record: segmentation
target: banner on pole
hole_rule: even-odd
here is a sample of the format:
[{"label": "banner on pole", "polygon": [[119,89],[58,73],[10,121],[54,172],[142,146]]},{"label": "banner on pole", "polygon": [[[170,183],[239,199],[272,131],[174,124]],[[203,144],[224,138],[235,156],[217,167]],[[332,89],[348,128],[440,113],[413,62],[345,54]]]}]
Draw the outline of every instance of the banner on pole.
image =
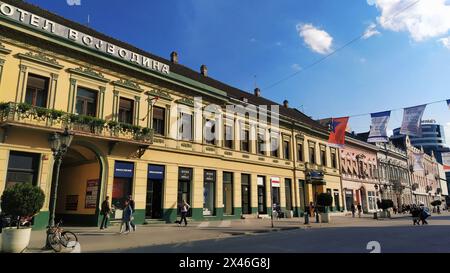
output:
[{"label": "banner on pole", "polygon": [[344,145],[345,143],[345,135],[349,117],[343,117],[341,118],[333,118],[331,121],[330,127],[331,131],[329,136],[329,140],[328,142],[333,146],[337,146],[339,147]]},{"label": "banner on pole", "polygon": [[422,171],[424,170],[423,159],[423,153],[415,153],[413,154],[414,158],[414,165],[413,170],[416,171]]},{"label": "banner on pole", "polygon": [[400,133],[401,134],[412,136],[418,136],[418,137],[422,136],[421,123],[422,118],[426,105],[418,105],[420,106],[416,106],[404,109],[404,113],[403,120],[401,128]]},{"label": "banner on pole", "polygon": [[367,142],[389,142],[389,140],[387,134],[387,125],[389,121],[390,117],[391,111],[387,111],[383,112],[380,112],[371,114],[372,122],[372,123],[369,135]]}]

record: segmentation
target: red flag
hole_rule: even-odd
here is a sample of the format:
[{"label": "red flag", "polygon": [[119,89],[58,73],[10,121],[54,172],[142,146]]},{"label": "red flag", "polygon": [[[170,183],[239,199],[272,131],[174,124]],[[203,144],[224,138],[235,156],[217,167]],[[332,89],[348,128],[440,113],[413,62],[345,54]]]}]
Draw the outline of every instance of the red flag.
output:
[{"label": "red flag", "polygon": [[339,118],[332,118],[330,126],[331,130],[328,142],[331,144],[335,144],[336,145],[341,146],[345,144],[345,136],[347,125],[349,118],[350,117],[343,117]]}]

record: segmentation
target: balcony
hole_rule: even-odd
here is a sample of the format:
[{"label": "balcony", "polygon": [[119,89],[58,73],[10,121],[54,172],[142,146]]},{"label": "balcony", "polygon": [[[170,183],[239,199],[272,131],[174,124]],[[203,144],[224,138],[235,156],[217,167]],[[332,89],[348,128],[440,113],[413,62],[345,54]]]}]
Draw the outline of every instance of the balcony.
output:
[{"label": "balcony", "polygon": [[10,125],[27,128],[40,129],[46,131],[63,131],[66,127],[77,135],[82,135],[91,137],[107,139],[112,141],[133,143],[141,145],[148,145],[152,143],[153,133],[152,129],[120,123],[113,121],[108,121],[93,117],[67,113],[66,112],[33,106],[23,103],[0,103],[0,126]]}]

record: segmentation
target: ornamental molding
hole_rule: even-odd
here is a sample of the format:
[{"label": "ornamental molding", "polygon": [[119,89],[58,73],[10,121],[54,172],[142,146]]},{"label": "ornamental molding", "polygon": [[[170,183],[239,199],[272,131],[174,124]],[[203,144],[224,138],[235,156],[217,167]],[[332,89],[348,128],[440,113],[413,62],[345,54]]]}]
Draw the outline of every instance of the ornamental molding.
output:
[{"label": "ornamental molding", "polygon": [[12,51],[13,50],[7,49],[0,41],[0,53],[6,55],[10,54]]},{"label": "ornamental molding", "polygon": [[30,51],[24,54],[19,52],[16,56],[19,58],[24,59],[47,66],[58,69],[59,70],[63,68],[64,66],[58,63],[56,59],[50,57],[41,52],[35,53],[34,53]]},{"label": "ornamental molding", "polygon": [[184,98],[176,100],[176,103],[181,104],[188,106],[194,107],[194,100],[192,99],[187,98]]},{"label": "ornamental molding", "polygon": [[149,96],[158,97],[167,100],[172,101],[173,99],[168,92],[162,90],[157,89],[151,90],[150,90],[145,93]]},{"label": "ornamental molding", "polygon": [[106,83],[110,81],[109,79],[105,78],[105,77],[101,72],[97,72],[92,69],[93,68],[88,67],[84,68],[83,67],[79,67],[74,69],[72,68],[68,69],[69,72],[82,76],[83,76]]},{"label": "ornamental molding", "polygon": [[113,82],[113,84],[117,86],[129,89],[140,93],[144,91],[140,86],[139,84],[130,80],[118,80]]}]

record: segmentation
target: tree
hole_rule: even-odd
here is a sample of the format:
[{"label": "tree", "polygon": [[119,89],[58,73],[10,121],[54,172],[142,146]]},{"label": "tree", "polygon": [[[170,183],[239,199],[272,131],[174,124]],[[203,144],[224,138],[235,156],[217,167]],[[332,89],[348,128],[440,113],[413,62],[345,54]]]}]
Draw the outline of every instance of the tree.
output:
[{"label": "tree", "polygon": [[394,205],[393,201],[389,199],[385,199],[381,200],[380,204],[380,208],[384,210],[386,210],[393,207]]},{"label": "tree", "polygon": [[1,205],[2,211],[5,215],[9,215],[13,219],[17,220],[17,228],[20,228],[20,218],[32,217],[36,215],[42,209],[45,199],[45,195],[41,188],[31,185],[33,184],[28,183],[18,183],[11,188],[5,189],[1,198]]},{"label": "tree", "polygon": [[324,209],[325,212],[326,210],[326,208],[332,205],[332,203],[333,199],[331,194],[327,193],[320,193],[317,197],[317,204],[320,208]]}]

